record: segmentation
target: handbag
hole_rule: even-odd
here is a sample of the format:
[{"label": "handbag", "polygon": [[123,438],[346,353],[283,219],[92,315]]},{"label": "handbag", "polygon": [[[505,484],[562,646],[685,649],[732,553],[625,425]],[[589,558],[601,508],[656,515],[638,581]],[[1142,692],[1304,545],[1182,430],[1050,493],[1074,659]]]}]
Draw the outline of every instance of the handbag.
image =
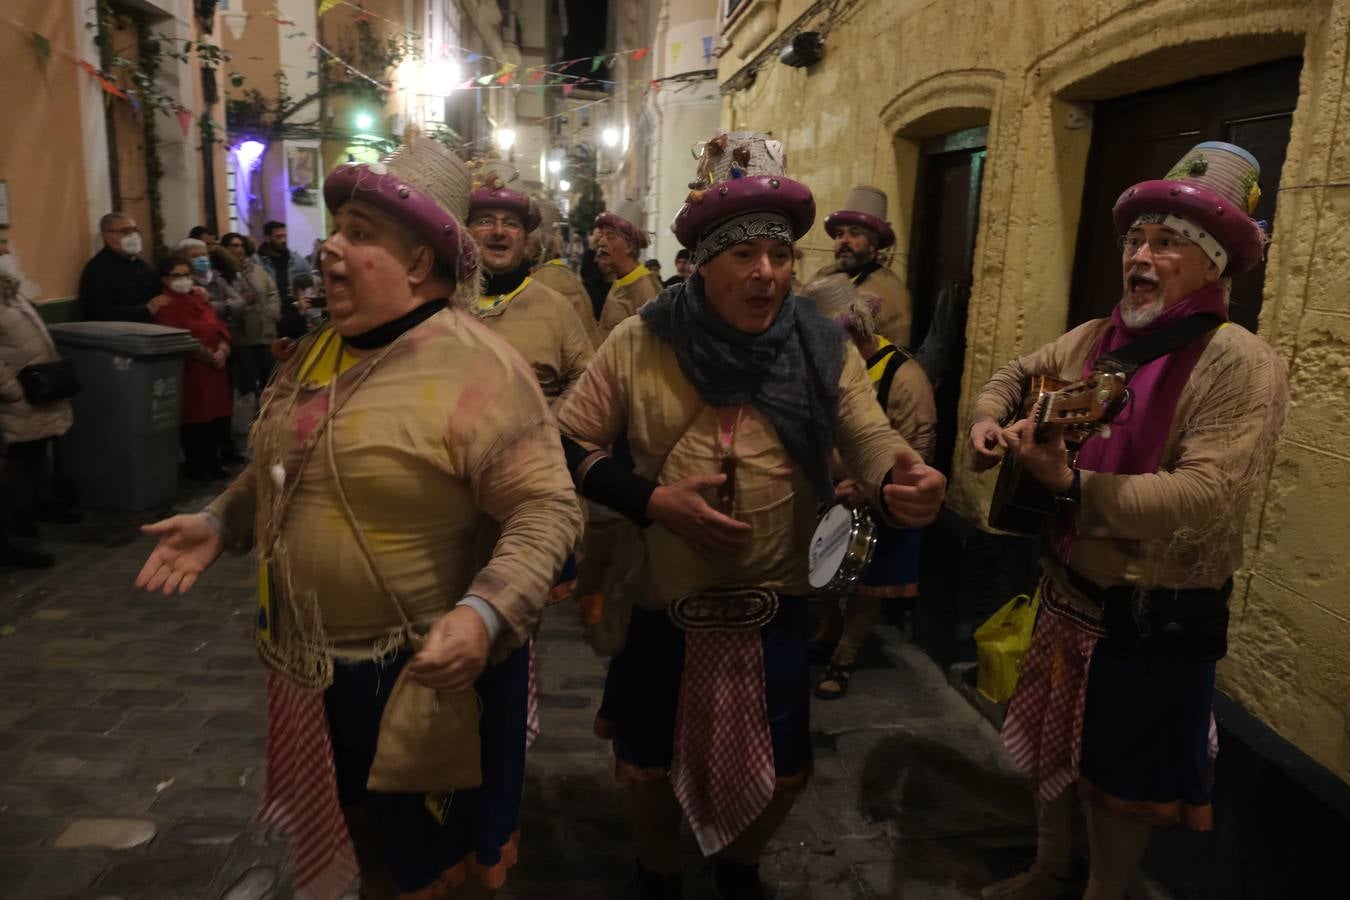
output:
[{"label": "handbag", "polygon": [[82,385],[76,373],[73,363],[65,359],[59,359],[51,362],[28,365],[18,371],[17,376],[23,390],[25,399],[30,405],[40,405],[67,399],[79,393],[82,389]]},{"label": "handbag", "polygon": [[[474,689],[447,691],[430,688],[411,679],[405,666],[400,672],[382,711],[374,756],[367,778],[367,789],[383,793],[438,794],[479,787],[482,783],[480,734],[479,729],[480,701]],[[401,618],[405,637],[414,654],[426,644],[425,634],[408,617],[402,604],[384,576],[349,503],[338,469],[333,444],[333,428],[329,427],[326,436],[328,462],[342,511],[378,584]]]},{"label": "handbag", "polygon": [[994,703],[1004,703],[1011,699],[1015,690],[1022,662],[1029,648],[1039,606],[1040,594],[1039,589],[1034,597],[1023,594],[1016,595],[974,631],[974,638],[977,646],[978,668],[977,690]]}]

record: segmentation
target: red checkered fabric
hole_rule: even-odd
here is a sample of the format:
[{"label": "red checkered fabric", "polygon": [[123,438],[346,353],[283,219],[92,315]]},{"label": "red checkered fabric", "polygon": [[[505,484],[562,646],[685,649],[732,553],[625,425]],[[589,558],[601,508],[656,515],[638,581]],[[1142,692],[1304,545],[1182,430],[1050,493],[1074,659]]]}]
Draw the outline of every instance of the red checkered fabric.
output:
[{"label": "red checkered fabric", "polygon": [[535,648],[535,641],[531,639],[528,645],[529,662],[528,671],[527,697],[526,748],[530,748],[540,734],[539,701],[539,693],[537,675],[538,666]]},{"label": "red checkered fabric", "polygon": [[684,663],[677,715],[670,782],[704,855],[717,853],[743,831],[767,806],[775,789],[774,759],[766,706],[761,636],[757,630],[747,631],[687,631]]},{"label": "red checkered fabric", "polygon": [[266,789],[258,820],[281,828],[291,841],[294,864],[295,899],[300,900],[335,900],[343,895],[359,871],[338,798],[334,762],[322,692],[301,689],[273,672],[268,675],[269,728]]},{"label": "red checkered fabric", "polygon": [[1082,748],[1082,731],[1089,665],[1098,637],[1043,604],[1003,726],[1002,737],[1012,759],[1023,774],[1035,781],[1042,801],[1051,801],[1078,779]]}]

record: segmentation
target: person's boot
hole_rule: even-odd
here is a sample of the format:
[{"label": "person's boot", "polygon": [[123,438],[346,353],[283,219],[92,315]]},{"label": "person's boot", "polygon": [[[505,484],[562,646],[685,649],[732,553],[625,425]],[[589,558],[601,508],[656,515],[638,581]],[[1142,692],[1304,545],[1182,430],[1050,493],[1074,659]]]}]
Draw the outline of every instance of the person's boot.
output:
[{"label": "person's boot", "polygon": [[0,565],[6,565],[32,569],[50,568],[55,564],[55,558],[50,553],[36,548],[24,548],[8,544],[0,545]]},{"label": "person's boot", "polygon": [[1083,886],[1081,879],[1057,877],[1034,862],[1030,869],[1008,879],[986,886],[980,893],[981,900],[1057,900],[1081,897]]},{"label": "person's boot", "polygon": [[713,869],[713,884],[715,897],[719,900],[767,900],[768,896],[765,892],[759,876],[759,866],[735,862],[727,859],[717,859]]},{"label": "person's boot", "polygon": [[637,872],[624,895],[625,900],[682,900],[683,894],[682,876],[678,874],[666,875],[646,870],[638,863]]}]

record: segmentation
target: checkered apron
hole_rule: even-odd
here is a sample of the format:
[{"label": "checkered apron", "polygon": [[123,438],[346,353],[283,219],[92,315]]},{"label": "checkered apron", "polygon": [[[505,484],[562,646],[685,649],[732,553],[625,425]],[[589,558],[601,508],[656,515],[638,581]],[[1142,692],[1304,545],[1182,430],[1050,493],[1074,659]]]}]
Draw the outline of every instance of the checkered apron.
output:
[{"label": "checkered apron", "polygon": [[358,873],[358,866],[338,798],[335,768],[322,691],[303,690],[275,673],[269,673],[267,682],[269,722],[266,790],[257,820],[281,828],[291,841],[294,864],[295,899],[300,900],[334,900],[342,896]]},{"label": "checkered apron", "polygon": [[776,777],[766,704],[763,650],[759,629],[734,631],[688,631],[685,636],[685,655],[676,720],[670,782],[704,855],[716,854],[745,829],[767,806],[774,792]]}]

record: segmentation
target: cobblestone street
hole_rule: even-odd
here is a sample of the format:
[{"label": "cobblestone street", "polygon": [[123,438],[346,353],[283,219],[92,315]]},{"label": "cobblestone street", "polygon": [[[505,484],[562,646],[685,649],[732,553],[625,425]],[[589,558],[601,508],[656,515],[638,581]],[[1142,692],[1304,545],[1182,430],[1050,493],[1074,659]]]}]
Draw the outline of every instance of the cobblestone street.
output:
[{"label": "cobblestone street", "polygon": [[[265,734],[263,675],[247,636],[252,610],[252,577],[247,560],[224,558],[187,597],[171,600],[134,593],[130,583],[149,547],[130,519],[93,514],[83,526],[47,531],[60,564],[49,572],[0,574],[0,895],[6,900],[69,898],[140,900],[281,898],[290,896],[286,843],[250,821],[263,785]],[[1011,873],[1030,856],[1031,798],[1009,772],[993,731],[945,680],[933,663],[886,625],[881,646],[870,648],[847,700],[815,704],[816,775],[768,854],[764,869],[780,900],[972,897],[990,876]],[[632,854],[612,779],[609,749],[590,734],[604,667],[580,640],[579,628],[565,606],[551,612],[540,637],[543,734],[532,750],[522,823],[522,856],[503,898],[618,898],[632,871]],[[705,869],[687,838],[688,898],[707,896]]]}]

